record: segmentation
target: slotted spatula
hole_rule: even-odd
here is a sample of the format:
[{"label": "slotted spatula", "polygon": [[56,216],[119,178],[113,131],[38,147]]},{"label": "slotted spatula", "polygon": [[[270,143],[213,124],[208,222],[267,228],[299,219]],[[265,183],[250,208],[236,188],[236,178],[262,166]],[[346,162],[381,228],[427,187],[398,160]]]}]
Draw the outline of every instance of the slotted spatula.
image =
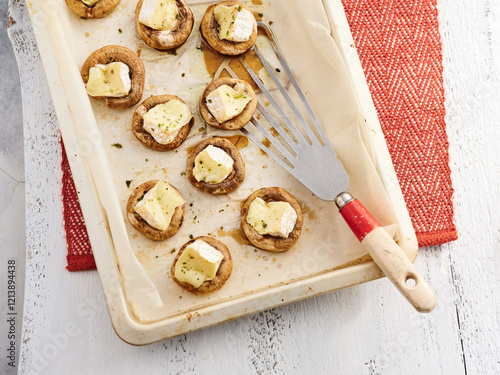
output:
[{"label": "slotted spatula", "polygon": [[[259,102],[257,108],[275,131],[269,131],[256,116],[241,131],[259,147],[322,200],[335,202],[342,216],[358,239],[364,246],[377,265],[414,307],[420,312],[431,312],[436,304],[435,294],[403,251],[360,202],[347,192],[349,179],[317,118],[292,73],[277,43],[271,28],[259,20],[258,27],[263,28],[290,82],[309,117],[309,121],[306,120],[286,89],[280,81],[272,68],[255,44],[252,49],[276,86],[272,89],[276,95],[280,92],[282,103],[286,103],[287,109],[278,102],[278,96],[273,96],[245,59],[245,54],[238,58],[250,76],[266,98],[267,104]],[[238,78],[229,66],[230,58],[226,58],[215,73],[217,79],[224,69],[234,78]],[[273,109],[274,115],[267,109],[270,105]]]}]

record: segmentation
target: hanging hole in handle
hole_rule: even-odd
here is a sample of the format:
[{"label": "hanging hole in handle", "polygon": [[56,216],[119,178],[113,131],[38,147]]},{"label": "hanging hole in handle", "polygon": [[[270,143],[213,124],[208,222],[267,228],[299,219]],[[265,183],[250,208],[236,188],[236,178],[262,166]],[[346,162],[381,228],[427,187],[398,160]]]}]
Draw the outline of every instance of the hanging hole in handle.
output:
[{"label": "hanging hole in handle", "polygon": [[414,275],[408,275],[406,279],[405,284],[410,288],[412,288],[416,286],[416,279]]}]

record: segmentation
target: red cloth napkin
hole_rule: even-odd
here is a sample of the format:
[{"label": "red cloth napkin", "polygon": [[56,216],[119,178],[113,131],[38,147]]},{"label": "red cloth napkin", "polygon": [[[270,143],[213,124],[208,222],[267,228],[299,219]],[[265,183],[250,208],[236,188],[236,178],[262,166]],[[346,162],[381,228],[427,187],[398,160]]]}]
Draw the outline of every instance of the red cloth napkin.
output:
[{"label": "red cloth napkin", "polygon": [[[442,73],[442,59],[436,0],[416,0],[409,2],[405,0],[343,0],[345,10],[374,102],[417,237],[419,246],[437,245],[457,239],[457,232],[453,220],[453,190],[450,175],[447,138],[445,123],[444,93]],[[72,271],[96,268],[76,191],[65,153],[63,151],[63,195],[65,226],[68,248],[67,269]]]},{"label": "red cloth napkin", "polygon": [[368,0],[342,0],[365,74],[407,206],[420,246],[436,245],[455,240],[458,236],[453,220],[453,191],[450,173],[445,117],[441,39],[440,38],[436,0]]},{"label": "red cloth napkin", "polygon": [[63,209],[64,217],[64,222],[68,252],[67,255],[67,269],[70,271],[75,271],[95,269],[96,267],[87,231],[79,202],[77,193],[62,140],[61,139],[62,155],[61,167],[63,172],[62,181]]}]

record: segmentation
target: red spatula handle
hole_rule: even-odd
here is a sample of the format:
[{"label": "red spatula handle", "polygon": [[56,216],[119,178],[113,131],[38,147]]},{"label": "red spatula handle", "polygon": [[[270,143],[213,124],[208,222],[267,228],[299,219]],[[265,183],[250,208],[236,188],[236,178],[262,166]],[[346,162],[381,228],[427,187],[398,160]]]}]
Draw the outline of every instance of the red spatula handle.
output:
[{"label": "red spatula handle", "polygon": [[342,216],[358,239],[364,246],[374,261],[382,271],[416,309],[420,312],[428,312],[432,311],[436,303],[436,296],[430,287],[410,260],[403,251],[375,219],[358,200],[353,198],[349,193],[344,192],[338,195],[335,201]]}]

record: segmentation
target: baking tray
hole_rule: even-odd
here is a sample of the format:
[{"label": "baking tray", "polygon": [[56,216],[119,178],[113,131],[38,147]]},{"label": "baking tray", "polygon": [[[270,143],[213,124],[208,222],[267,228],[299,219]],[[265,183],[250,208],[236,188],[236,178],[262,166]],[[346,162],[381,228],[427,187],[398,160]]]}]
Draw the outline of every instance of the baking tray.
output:
[{"label": "baking tray", "polygon": [[[325,269],[307,265],[308,259],[317,265],[326,252],[315,251],[310,242],[298,243],[299,249],[288,252],[281,257],[250,248],[235,258],[235,270],[239,259],[247,258],[247,266],[261,270],[263,276],[274,277],[274,282],[257,281],[260,274],[250,281],[257,287],[248,288],[241,293],[230,292],[248,281],[249,273],[231,276],[236,282],[223,288],[228,292],[200,298],[186,295],[178,291],[171,295],[168,288],[161,291],[166,307],[155,309],[131,303],[131,294],[125,295],[123,264],[119,264],[122,238],[116,236],[116,227],[121,218],[112,215],[114,208],[123,211],[124,202],[130,192],[122,186],[116,187],[118,199],[102,190],[102,170],[95,170],[96,160],[108,159],[112,173],[118,167],[109,148],[109,140],[117,136],[112,130],[106,135],[107,126],[121,116],[110,111],[109,118],[99,118],[99,135],[91,128],[85,128],[85,121],[93,122],[103,104],[91,102],[78,86],[79,70],[83,60],[75,57],[74,46],[69,47],[66,35],[72,22],[63,0],[27,1],[30,15],[76,186],[113,326],[119,337],[131,344],[142,345],[216,324],[250,314],[345,287],[369,281],[383,276],[379,268],[356,248],[351,252],[359,256],[346,257],[344,262]],[[413,261],[417,252],[417,242],[354,45],[340,0],[324,0],[321,5],[330,28],[329,33],[341,56],[342,68],[347,72],[359,109],[365,123],[364,134],[372,165],[388,198],[392,214],[397,221],[397,242]],[[136,250],[136,254],[156,285],[162,282],[162,274],[148,268],[149,264],[163,263],[165,279],[174,255],[169,255],[172,245],[142,251]],[[285,272],[269,265],[293,262],[294,258],[303,264],[299,273]],[[150,174],[141,163],[136,170],[143,180],[136,180],[138,184],[153,176],[158,176],[156,167]],[[132,247],[139,248],[145,243],[134,239],[134,232],[126,226],[126,236]],[[142,58],[148,60],[155,54],[146,48]],[[187,148],[199,140],[195,137],[185,142]],[[221,229],[214,231],[216,235],[225,236],[227,231]],[[186,242],[180,233],[176,243]],[[306,251],[310,252],[309,258],[299,258]],[[242,200],[245,196],[236,195],[235,201]],[[306,199],[303,190],[298,197]],[[333,225],[341,226],[335,219]],[[205,6],[210,2],[201,1]],[[125,5],[120,11],[126,12]]]}]

